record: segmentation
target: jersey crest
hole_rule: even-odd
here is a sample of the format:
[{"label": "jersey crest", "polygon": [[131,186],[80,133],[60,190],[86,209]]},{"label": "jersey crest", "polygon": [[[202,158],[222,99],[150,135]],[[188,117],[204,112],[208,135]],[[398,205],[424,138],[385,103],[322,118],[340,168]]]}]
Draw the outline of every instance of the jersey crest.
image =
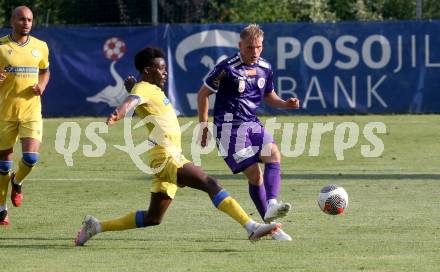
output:
[{"label": "jersey crest", "polygon": [[262,89],[265,85],[266,81],[264,77],[263,79],[262,77],[258,79],[257,84],[260,89]]}]

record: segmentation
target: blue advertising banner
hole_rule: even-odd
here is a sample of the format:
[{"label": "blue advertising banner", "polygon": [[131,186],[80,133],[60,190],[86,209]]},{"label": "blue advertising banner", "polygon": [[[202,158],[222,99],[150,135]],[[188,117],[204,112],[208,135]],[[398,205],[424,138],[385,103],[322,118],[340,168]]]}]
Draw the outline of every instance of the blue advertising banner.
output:
[{"label": "blue advertising banner", "polygon": [[[282,111],[262,106],[260,113],[270,114],[410,113],[440,112],[440,51],[436,50],[440,44],[440,21],[404,21],[400,22],[357,22],[314,24],[305,23],[295,24],[262,24],[265,35],[263,57],[273,65],[275,90],[283,98],[294,96],[300,98],[302,110],[297,111]],[[47,117],[62,116],[106,115],[127,96],[122,79],[129,75],[138,75],[132,62],[136,52],[147,46],[161,47],[168,56],[169,79],[167,85],[168,96],[181,115],[195,115],[197,111],[197,92],[208,72],[220,61],[238,50],[239,33],[244,24],[211,24],[207,25],[166,25],[143,27],[62,27],[36,28],[32,34],[48,43],[50,51],[51,80],[43,98],[43,115]],[[6,35],[10,30],[1,28],[0,34]]]}]

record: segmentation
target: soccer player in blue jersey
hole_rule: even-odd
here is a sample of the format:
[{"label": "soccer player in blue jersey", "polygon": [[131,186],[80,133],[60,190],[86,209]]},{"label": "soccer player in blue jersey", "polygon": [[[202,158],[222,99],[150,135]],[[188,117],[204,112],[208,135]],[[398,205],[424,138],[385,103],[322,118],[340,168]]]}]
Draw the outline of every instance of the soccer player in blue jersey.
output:
[{"label": "soccer player in blue jersey", "polygon": [[[46,43],[29,35],[32,28],[33,18],[32,10],[25,6],[19,6],[12,11],[11,21],[12,31],[9,35],[0,38],[0,225],[9,225],[9,219],[7,213],[6,197],[9,183],[11,183],[11,200],[13,205],[17,207],[21,206],[23,197],[21,188],[23,180],[31,171],[39,158],[39,149],[42,138],[41,96],[45,90],[50,77],[48,56],[49,51]],[[12,173],[13,155],[13,146],[19,137],[22,145],[22,158],[19,162],[17,171]]]},{"label": "soccer player in blue jersey", "polygon": [[[284,100],[279,97],[274,90],[272,66],[260,56],[262,52],[264,33],[258,25],[250,24],[240,32],[239,52],[216,65],[206,78],[198,93],[198,102],[199,120],[202,124],[201,146],[206,146],[209,137],[206,125],[208,118],[208,97],[215,93],[216,97],[214,108],[214,122],[217,145],[226,163],[234,174],[243,172],[248,179],[249,193],[260,215],[265,222],[271,222],[286,215],[291,210],[291,205],[277,200],[279,193],[281,180],[280,169],[280,152],[271,135],[264,128],[256,115],[256,111],[262,101],[273,107],[283,109],[299,109],[299,100],[295,98]],[[290,236],[280,229],[271,235],[273,240],[291,240]],[[259,163],[264,163],[264,173],[260,170]]]},{"label": "soccer player in blue jersey", "polygon": [[144,120],[148,117],[150,121],[145,124],[148,131],[148,141],[154,145],[147,153],[150,168],[157,171],[153,176],[150,202],[148,210],[140,210],[131,212],[119,218],[101,221],[90,215],[86,216],[83,222],[83,226],[80,230],[75,240],[75,245],[82,246],[91,238],[100,232],[117,231],[153,226],[161,223],[163,217],[174,198],[178,187],[188,187],[207,192],[215,207],[224,212],[240,224],[247,230],[248,238],[252,241],[258,241],[261,237],[276,231],[280,225],[275,223],[261,224],[254,222],[241,207],[218,183],[215,179],[206,175],[200,167],[196,166],[182,155],[180,126],[174,108],[162,90],[167,77],[167,72],[164,54],[159,48],[146,48],[135,55],[135,65],[140,74],[140,82],[133,83],[133,77],[129,77],[126,82],[126,86],[130,93],[126,100],[108,117],[107,124],[111,125],[121,119],[132,109],[136,109],[136,114]]}]

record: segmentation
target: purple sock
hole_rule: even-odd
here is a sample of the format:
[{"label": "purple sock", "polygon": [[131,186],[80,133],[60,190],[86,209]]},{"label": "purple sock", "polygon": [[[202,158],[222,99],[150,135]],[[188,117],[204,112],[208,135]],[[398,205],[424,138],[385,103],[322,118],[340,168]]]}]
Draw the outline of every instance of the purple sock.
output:
[{"label": "purple sock", "polygon": [[265,186],[261,185],[262,186],[257,186],[249,184],[249,193],[260,215],[263,220],[267,209],[267,204]]},{"label": "purple sock", "polygon": [[280,172],[280,164],[279,162],[276,162],[272,163],[266,163],[263,177],[264,181],[264,185],[266,192],[266,198],[267,200],[272,199],[277,199],[279,194],[280,188],[281,179]]}]

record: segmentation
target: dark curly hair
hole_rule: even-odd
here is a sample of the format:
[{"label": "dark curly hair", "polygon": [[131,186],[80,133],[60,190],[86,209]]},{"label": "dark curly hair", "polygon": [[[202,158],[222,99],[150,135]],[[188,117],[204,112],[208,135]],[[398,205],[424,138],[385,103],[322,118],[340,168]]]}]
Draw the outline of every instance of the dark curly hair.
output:
[{"label": "dark curly hair", "polygon": [[143,69],[147,67],[152,65],[154,61],[155,58],[164,58],[165,60],[165,55],[162,49],[153,47],[147,47],[140,51],[136,54],[134,60],[135,66],[138,71],[142,73]]}]

